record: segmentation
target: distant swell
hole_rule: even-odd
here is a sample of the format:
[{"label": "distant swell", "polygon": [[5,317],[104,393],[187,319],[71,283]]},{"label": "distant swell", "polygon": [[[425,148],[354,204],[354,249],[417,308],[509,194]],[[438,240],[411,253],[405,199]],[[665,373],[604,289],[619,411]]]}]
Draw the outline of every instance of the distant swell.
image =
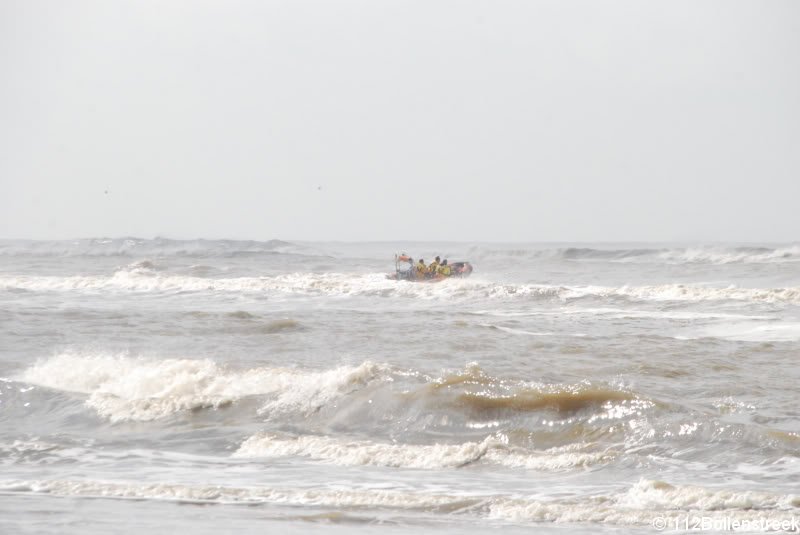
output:
[{"label": "distant swell", "polygon": [[72,240],[46,241],[22,240],[0,240],[0,256],[64,256],[68,257],[85,256],[173,256],[200,257],[234,257],[239,256],[298,252],[299,248],[291,243],[280,240],[259,241],[247,240],[210,240],[206,239],[178,240],[164,238],[146,239],[126,237],[124,238],[99,238]]},{"label": "distant swell", "polygon": [[800,244],[789,244],[777,247],[708,245],[704,246],[668,248],[599,248],[595,247],[529,248],[505,249],[478,246],[470,249],[470,255],[475,259],[487,258],[508,257],[516,260],[525,259],[542,261],[551,260],[623,263],[674,264],[731,264],[800,262]]}]

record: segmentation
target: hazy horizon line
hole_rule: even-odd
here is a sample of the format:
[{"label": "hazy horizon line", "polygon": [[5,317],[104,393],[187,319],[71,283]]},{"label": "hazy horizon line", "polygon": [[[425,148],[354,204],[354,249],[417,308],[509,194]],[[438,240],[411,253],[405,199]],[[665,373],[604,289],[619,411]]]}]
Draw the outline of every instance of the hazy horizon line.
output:
[{"label": "hazy horizon line", "polygon": [[346,240],[324,240],[280,238],[200,237],[173,237],[162,235],[156,235],[149,237],[130,235],[113,236],[109,235],[63,238],[36,238],[0,237],[0,241],[11,242],[72,242],[86,240],[135,240],[152,241],[159,240],[182,241],[222,241],[243,242],[247,241],[265,243],[275,241],[290,243],[370,244],[392,243],[397,244],[411,243],[415,244],[434,243],[465,244],[506,244],[510,245],[521,244],[541,245],[556,244],[670,244],[693,245],[738,245],[742,246],[751,244],[768,245],[800,245],[800,239],[788,241],[762,241],[744,240],[740,241],[724,240],[704,240],[700,239],[678,240],[510,240],[506,241],[496,240],[455,240],[443,239],[439,240],[391,239]]}]

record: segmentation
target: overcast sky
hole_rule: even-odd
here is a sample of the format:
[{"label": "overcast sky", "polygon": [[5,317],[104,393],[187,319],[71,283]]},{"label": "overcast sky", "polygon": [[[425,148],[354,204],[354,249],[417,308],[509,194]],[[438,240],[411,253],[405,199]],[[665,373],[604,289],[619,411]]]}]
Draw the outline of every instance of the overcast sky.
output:
[{"label": "overcast sky", "polygon": [[800,4],[796,1],[436,1],[336,0],[236,1],[0,0],[0,238],[62,238],[112,236],[335,240],[590,241],[791,241],[800,239]]}]

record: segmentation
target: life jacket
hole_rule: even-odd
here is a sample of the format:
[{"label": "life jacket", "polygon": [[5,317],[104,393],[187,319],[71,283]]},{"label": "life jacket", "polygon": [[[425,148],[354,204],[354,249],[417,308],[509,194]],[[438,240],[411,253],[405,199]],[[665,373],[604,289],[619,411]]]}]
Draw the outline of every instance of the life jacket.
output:
[{"label": "life jacket", "polygon": [[426,267],[423,263],[417,263],[415,268],[418,279],[424,277],[427,268]]},{"label": "life jacket", "polygon": [[443,276],[448,277],[451,275],[451,269],[449,265],[443,265],[438,268],[438,273]]},{"label": "life jacket", "polygon": [[428,272],[432,274],[436,274],[438,271],[439,264],[435,261],[433,261],[428,267]]}]

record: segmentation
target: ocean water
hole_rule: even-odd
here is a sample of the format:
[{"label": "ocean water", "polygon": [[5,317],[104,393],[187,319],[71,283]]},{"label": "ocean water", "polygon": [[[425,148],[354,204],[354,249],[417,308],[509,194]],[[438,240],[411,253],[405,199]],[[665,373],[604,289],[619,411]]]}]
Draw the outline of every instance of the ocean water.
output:
[{"label": "ocean water", "polygon": [[[110,533],[429,533],[619,533],[800,530],[800,245],[356,243],[312,243],[130,238],[68,241],[0,241],[0,533]],[[437,255],[474,264],[473,277],[430,284],[389,281],[395,252],[430,259]]]}]

